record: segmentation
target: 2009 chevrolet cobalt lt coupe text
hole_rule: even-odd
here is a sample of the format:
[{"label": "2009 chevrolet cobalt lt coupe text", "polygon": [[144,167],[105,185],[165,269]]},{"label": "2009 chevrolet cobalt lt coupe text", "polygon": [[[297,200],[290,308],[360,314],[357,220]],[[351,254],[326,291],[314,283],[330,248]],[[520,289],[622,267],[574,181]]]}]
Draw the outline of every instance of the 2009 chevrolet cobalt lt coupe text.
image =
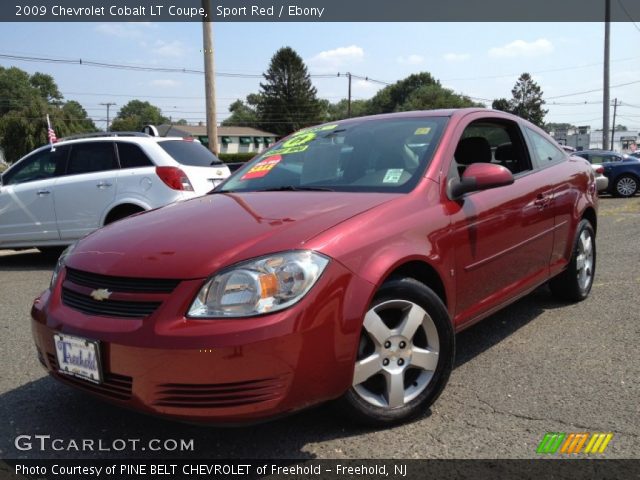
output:
[{"label": "2009 chevrolet cobalt lt coupe text", "polygon": [[584,159],[569,156],[542,130],[517,117],[491,110],[466,109],[400,113],[347,120],[297,131],[242,168],[210,194],[126,219],[94,232],[68,249],[59,259],[49,288],[34,302],[32,328],[41,362],[56,379],[114,402],[146,412],[187,420],[226,423],[248,422],[289,412],[336,398],[351,416],[378,425],[403,421],[426,411],[444,388],[453,365],[455,332],[467,327],[549,281],[552,292],[566,300],[579,301],[588,296],[594,278],[597,195],[593,169]]}]

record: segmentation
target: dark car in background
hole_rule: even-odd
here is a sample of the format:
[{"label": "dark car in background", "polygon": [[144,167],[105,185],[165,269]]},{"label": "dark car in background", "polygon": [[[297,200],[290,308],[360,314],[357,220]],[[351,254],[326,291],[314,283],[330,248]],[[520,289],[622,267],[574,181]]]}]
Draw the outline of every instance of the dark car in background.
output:
[{"label": "dark car in background", "polygon": [[573,154],[586,159],[592,164],[601,164],[604,168],[604,174],[609,180],[608,192],[619,197],[630,197],[636,194],[640,186],[640,159],[633,156],[605,150],[584,150]]}]

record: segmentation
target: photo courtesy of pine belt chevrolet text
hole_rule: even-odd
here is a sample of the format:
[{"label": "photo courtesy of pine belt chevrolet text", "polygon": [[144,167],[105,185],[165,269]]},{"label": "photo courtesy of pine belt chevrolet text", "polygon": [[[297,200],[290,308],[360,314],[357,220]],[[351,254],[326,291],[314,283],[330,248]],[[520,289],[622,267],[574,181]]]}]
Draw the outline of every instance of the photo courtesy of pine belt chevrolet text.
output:
[{"label": "photo courtesy of pine belt chevrolet text", "polygon": [[595,275],[598,196],[594,170],[586,159],[566,153],[545,131],[511,114],[481,108],[406,112],[350,119],[299,130],[243,166],[209,193],[113,222],[75,242],[60,255],[48,289],[35,300],[31,311],[33,335],[41,364],[56,380],[124,407],[185,421],[218,424],[243,424],[276,417],[329,400],[347,418],[378,426],[396,424],[425,414],[444,388],[454,365],[455,334],[547,283],[555,296],[569,303],[587,298]]}]

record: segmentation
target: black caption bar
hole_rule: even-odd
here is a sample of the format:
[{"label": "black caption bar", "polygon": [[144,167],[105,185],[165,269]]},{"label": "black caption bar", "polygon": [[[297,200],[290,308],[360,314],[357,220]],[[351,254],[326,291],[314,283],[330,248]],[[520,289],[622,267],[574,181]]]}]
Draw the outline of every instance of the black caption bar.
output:
[{"label": "black caption bar", "polygon": [[[465,22],[535,22],[539,21],[556,22],[602,22],[605,16],[605,1],[598,0],[382,0],[211,0],[209,8],[204,8],[202,0],[3,0],[0,4],[0,21],[7,22],[169,22],[202,21],[227,22]],[[611,2],[611,21],[620,22],[640,21],[640,0],[616,0]]]},{"label": "black caption bar", "polygon": [[195,480],[205,479],[228,480],[268,478],[275,480],[306,480],[315,478],[331,480],[356,479],[376,480],[471,479],[475,480],[512,478],[538,480],[546,478],[561,479],[634,479],[640,477],[640,460],[594,460],[590,459],[558,460],[273,460],[167,460],[0,460],[0,479],[79,480],[91,479],[98,480],[182,479]]}]

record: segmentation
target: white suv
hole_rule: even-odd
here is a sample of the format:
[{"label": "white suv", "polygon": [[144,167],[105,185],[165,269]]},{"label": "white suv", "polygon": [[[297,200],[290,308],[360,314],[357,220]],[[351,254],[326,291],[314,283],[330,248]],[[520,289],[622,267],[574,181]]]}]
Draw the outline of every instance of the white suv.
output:
[{"label": "white suv", "polygon": [[196,140],[173,137],[154,137],[139,133],[113,133],[84,134],[56,142],[53,152],[50,146],[41,147],[23,158],[2,174],[0,186],[0,249],[12,248],[37,247],[44,251],[49,247],[58,247],[70,244],[77,239],[104,225],[133,214],[204,194],[212,189],[230,175],[229,168]]}]

